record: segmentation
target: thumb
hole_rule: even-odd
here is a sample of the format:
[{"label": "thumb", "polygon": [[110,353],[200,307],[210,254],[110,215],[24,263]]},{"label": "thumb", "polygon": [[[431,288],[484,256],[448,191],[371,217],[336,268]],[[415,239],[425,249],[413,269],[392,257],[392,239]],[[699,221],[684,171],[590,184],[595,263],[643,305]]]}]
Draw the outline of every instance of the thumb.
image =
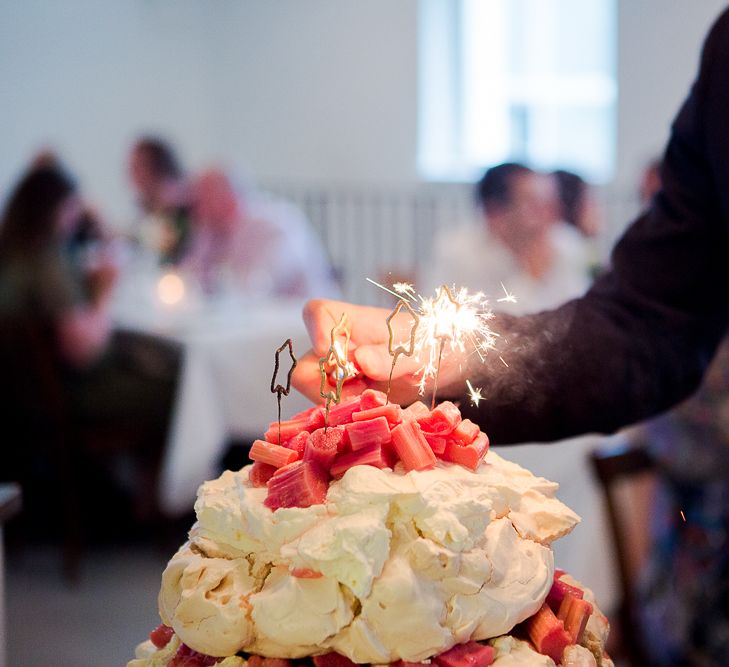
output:
[{"label": "thumb", "polygon": [[[387,381],[392,367],[392,357],[385,346],[379,345],[361,345],[353,351],[357,364],[365,376],[377,381]],[[418,362],[413,358],[400,355],[395,366],[392,377],[396,379],[414,373],[419,367]]]}]

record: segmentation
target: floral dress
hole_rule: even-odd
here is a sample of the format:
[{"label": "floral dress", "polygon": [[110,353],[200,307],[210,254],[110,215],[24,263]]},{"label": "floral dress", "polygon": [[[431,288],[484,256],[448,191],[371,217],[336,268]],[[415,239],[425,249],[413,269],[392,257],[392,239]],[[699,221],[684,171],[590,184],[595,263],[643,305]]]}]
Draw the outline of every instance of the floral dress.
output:
[{"label": "floral dress", "polygon": [[640,601],[645,644],[654,666],[715,667],[729,664],[729,341],[724,340],[699,391],[676,409],[648,424],[649,447],[658,462],[661,473],[652,517],[653,529],[653,548],[641,582]]}]

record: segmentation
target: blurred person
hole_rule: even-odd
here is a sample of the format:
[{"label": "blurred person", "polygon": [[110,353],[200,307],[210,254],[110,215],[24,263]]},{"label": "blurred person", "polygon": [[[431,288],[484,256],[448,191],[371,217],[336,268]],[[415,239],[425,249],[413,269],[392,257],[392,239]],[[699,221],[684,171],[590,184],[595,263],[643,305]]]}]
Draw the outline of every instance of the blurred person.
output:
[{"label": "blurred person", "polygon": [[137,196],[137,203],[145,218],[141,221],[139,230],[143,246],[159,254],[160,264],[176,264],[183,258],[188,249],[192,232],[191,190],[188,178],[172,146],[161,138],[148,136],[136,141],[130,153],[128,168],[130,180]]},{"label": "blurred person", "polygon": [[[109,307],[117,275],[116,261],[105,250],[106,235],[97,217],[88,210],[74,182],[57,163],[38,166],[26,173],[10,194],[0,224],[0,327],[4,373],[0,403],[5,423],[16,436],[8,449],[3,476],[15,474],[30,484],[24,491],[30,510],[48,499],[43,476],[53,476],[48,442],[69,435],[56,432],[67,425],[71,430],[132,423],[141,435],[139,441],[122,443],[126,452],[133,450],[142,460],[147,481],[153,476],[164,442],[170,414],[179,360],[177,351],[160,342],[112,332]],[[120,460],[118,469],[110,472],[121,494],[133,495],[125,474],[125,463]],[[149,512],[154,501],[153,488],[145,489],[146,497],[136,509],[142,514]],[[98,488],[101,473],[97,470],[88,480],[89,488]],[[26,439],[31,446],[20,446]]]},{"label": "blurred person", "polygon": [[644,209],[649,207],[653,199],[660,189],[662,184],[661,177],[661,171],[662,159],[659,157],[649,162],[644,169],[641,177],[639,189],[640,206]]},{"label": "blurred person", "polygon": [[586,237],[591,238],[597,236],[602,228],[601,213],[593,191],[589,184],[578,174],[565,170],[556,170],[552,174],[556,181],[559,201],[560,219],[577,230]]},{"label": "blurred person", "polygon": [[476,186],[476,197],[479,209],[479,218],[476,225],[442,230],[434,240],[431,264],[425,268],[419,286],[427,291],[441,284],[454,284],[495,296],[501,292],[501,285],[517,296],[516,312],[532,312],[536,309],[552,307],[584,292],[589,285],[586,261],[579,245],[569,234],[562,233],[557,226],[558,214],[557,194],[554,178],[517,163],[504,163],[487,170]]},{"label": "blurred person", "polygon": [[[551,310],[518,318],[499,313],[491,323],[500,334],[499,351],[509,362],[504,367],[498,354],[491,354],[483,361],[455,353],[442,360],[439,381],[439,397],[463,397],[465,378],[480,388],[485,398],[478,406],[461,404],[462,413],[482,425],[494,443],[508,444],[529,439],[546,442],[584,432],[609,432],[666,410],[694,391],[729,327],[729,169],[726,157],[729,152],[729,86],[729,11],[725,10],[713,26],[704,44],[699,75],[672,125],[661,168],[662,185],[648,209],[626,230],[613,251],[610,270],[600,276],[586,295]],[[651,667],[694,667],[726,664],[729,653],[729,570],[725,561],[729,548],[728,504],[725,497],[706,498],[706,506],[712,508],[710,539],[722,557],[711,565],[713,590],[709,597],[701,585],[702,570],[685,570],[702,603],[686,612],[702,614],[687,620],[695,631],[689,640],[666,636],[672,629],[663,625],[648,639]],[[294,378],[297,387],[311,397],[318,395],[318,358],[327,352],[334,313],[346,311],[351,321],[351,353],[361,372],[346,388],[345,397],[366,387],[385,388],[391,363],[382,322],[390,311],[336,302],[313,301],[303,311],[314,349],[298,363]],[[417,399],[417,361],[402,357],[393,376],[391,400],[406,404]],[[722,489],[729,485],[724,453],[717,451],[712,468]],[[685,515],[684,535],[703,534],[689,513]],[[396,324],[404,335],[410,325],[404,316]]]},{"label": "blurred person", "polygon": [[729,591],[729,339],[724,339],[697,393],[666,414],[656,418],[639,428],[632,438],[634,446],[646,446],[658,465],[658,474],[649,504],[649,544],[638,587],[638,603],[645,643],[658,633],[663,633],[664,641],[654,647],[653,652],[658,664],[674,664],[685,655],[700,656],[704,645],[720,646],[729,632],[729,620],[721,610],[726,608],[726,596]]},{"label": "blurred person", "polygon": [[557,226],[557,231],[567,238],[562,243],[572,243],[575,247],[574,253],[582,256],[591,277],[594,278],[602,268],[596,241],[603,227],[602,213],[593,189],[580,175],[566,170],[555,170],[552,174],[556,182],[559,202],[560,222]]},{"label": "blurred person", "polygon": [[132,149],[129,165],[130,178],[137,193],[139,205],[149,218],[142,222],[143,244],[158,250],[162,264],[172,264],[192,273],[208,294],[227,287],[253,298],[335,296],[339,294],[331,266],[321,244],[305,218],[295,207],[281,202],[268,201],[251,188],[238,192],[229,176],[219,169],[211,169],[196,177],[186,175],[171,145],[158,138],[146,137],[139,140]]},{"label": "blurred person", "polygon": [[203,285],[208,291],[216,289],[216,282],[228,280],[232,286],[246,294],[257,298],[284,297],[307,297],[338,294],[338,288],[333,278],[333,271],[323,248],[304,216],[294,207],[284,203],[265,199],[250,188],[241,193],[237,192],[228,176],[220,169],[209,169],[195,180],[193,190],[193,212],[194,227],[189,252],[181,264],[200,278]]}]

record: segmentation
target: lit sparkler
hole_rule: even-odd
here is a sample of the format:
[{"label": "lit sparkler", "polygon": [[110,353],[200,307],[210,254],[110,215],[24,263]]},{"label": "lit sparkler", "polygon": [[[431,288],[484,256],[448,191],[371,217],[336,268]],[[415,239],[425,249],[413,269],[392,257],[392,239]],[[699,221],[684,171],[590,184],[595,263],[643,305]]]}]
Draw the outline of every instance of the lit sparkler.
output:
[{"label": "lit sparkler", "polygon": [[[398,306],[388,319],[388,328],[390,335],[389,350],[393,358],[393,369],[396,359],[393,350],[393,336],[390,321],[397,312],[400,303],[407,308],[406,298],[414,302],[419,299],[418,307],[409,308],[417,322],[411,333],[415,332],[415,357],[422,365],[414,374],[420,377],[418,382],[419,392],[424,394],[429,380],[433,379],[432,407],[435,405],[441,360],[450,353],[476,354],[483,363],[488,350],[495,349],[495,340],[498,334],[491,329],[488,323],[494,316],[483,293],[470,294],[466,288],[455,289],[443,284],[437,291],[435,298],[426,298],[418,294],[411,283],[394,283],[391,289],[367,277],[367,281],[399,299]],[[483,398],[480,388],[474,390],[469,380],[468,385],[471,399],[476,406]],[[507,291],[502,283],[506,296],[499,300],[515,302],[515,297]]]},{"label": "lit sparkler", "polygon": [[[350,332],[347,327],[348,323],[347,314],[343,313],[339,321],[332,329],[330,333],[330,346],[327,354],[319,359],[319,366],[321,379],[320,388],[320,396],[325,399],[325,430],[328,426],[328,416],[331,403],[338,404],[341,400],[342,388],[346,379],[356,374],[356,369],[352,363],[348,361],[348,353],[350,337]],[[330,388],[326,391],[330,371],[334,374],[335,390]],[[343,344],[337,337],[342,337]]]},{"label": "lit sparkler", "polygon": [[432,404],[435,404],[440,366],[444,354],[474,352],[483,361],[488,350],[494,348],[497,334],[490,328],[488,321],[493,318],[493,313],[487,306],[487,301],[482,293],[469,294],[466,288],[461,288],[455,291],[443,284],[436,292],[436,297],[431,299],[420,297],[420,324],[416,337],[416,347],[419,359],[423,365],[419,372],[420,376],[419,386],[420,392],[424,393],[428,380],[433,377],[433,395]]}]

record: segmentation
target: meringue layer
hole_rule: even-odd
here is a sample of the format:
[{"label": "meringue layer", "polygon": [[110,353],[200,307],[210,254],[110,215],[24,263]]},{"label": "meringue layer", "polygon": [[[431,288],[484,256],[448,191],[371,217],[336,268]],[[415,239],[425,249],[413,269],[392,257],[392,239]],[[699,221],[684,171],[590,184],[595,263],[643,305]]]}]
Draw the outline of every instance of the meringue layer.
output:
[{"label": "meringue layer", "polygon": [[159,600],[161,617],[189,647],[212,656],[230,656],[239,651],[274,657],[298,658],[334,650],[359,663],[420,662],[458,643],[497,637],[538,611],[552,584],[554,567],[550,543],[574,528],[580,518],[553,496],[558,486],[490,452],[476,471],[441,462],[433,469],[415,473],[356,465],[329,486],[326,504],[272,511],[263,505],[266,489],[251,486],[248,467],[202,485],[195,507],[198,519],[186,543],[171,560],[164,573]]}]

